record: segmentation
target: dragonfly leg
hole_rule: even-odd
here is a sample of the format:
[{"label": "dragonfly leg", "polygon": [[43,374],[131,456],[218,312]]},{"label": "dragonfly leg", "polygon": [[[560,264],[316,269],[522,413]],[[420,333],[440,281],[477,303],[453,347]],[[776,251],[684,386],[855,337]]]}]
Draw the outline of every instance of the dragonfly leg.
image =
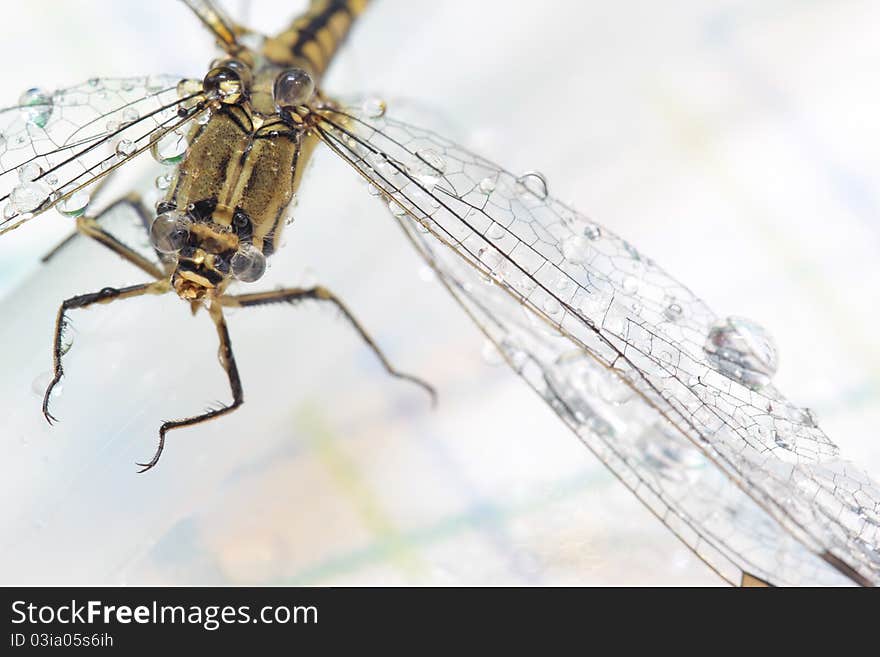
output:
[{"label": "dragonfly leg", "polygon": [[65,352],[63,345],[63,336],[67,323],[67,314],[69,310],[84,308],[101,303],[106,304],[116,300],[136,297],[146,294],[162,294],[168,291],[170,287],[168,280],[164,279],[156,282],[119,288],[106,287],[97,292],[80,295],[66,299],[59,308],[56,319],[53,348],[53,377],[45,391],[42,406],[42,412],[50,424],[58,420],[49,412],[49,405],[52,392],[63,376],[62,358]]},{"label": "dragonfly leg", "polygon": [[159,431],[159,440],[157,448],[151,460],[146,463],[137,463],[141,468],[140,472],[144,472],[155,466],[159,460],[164,448],[165,438],[168,431],[188,426],[192,426],[232,412],[243,404],[243,391],[232,348],[227,326],[219,304],[214,303],[209,307],[209,312],[215,324],[220,344],[219,354],[221,363],[227,375],[232,395],[232,403],[218,408],[211,409],[201,414],[180,420],[167,421],[162,424]]},{"label": "dragonfly leg", "polygon": [[137,213],[146,232],[150,231],[150,212],[144,205],[139,195],[132,193],[113,202],[94,217],[82,216],[76,219],[77,230],[66,238],[42,258],[42,263],[47,263],[77,237],[81,235],[91,238],[102,244],[121,257],[147,273],[157,278],[162,278],[165,274],[156,264],[119,240],[99,225],[100,219],[122,206],[129,206]]},{"label": "dragonfly leg", "polygon": [[342,315],[355,330],[380,361],[388,374],[396,378],[412,382],[425,390],[430,396],[432,406],[436,405],[436,391],[430,384],[417,377],[400,372],[391,363],[370,335],[341,300],[329,290],[320,286],[306,288],[289,288],[257,293],[236,295],[226,295],[220,298],[220,302],[225,306],[236,307],[246,307],[282,303],[294,304],[307,300],[312,300],[334,304]]}]

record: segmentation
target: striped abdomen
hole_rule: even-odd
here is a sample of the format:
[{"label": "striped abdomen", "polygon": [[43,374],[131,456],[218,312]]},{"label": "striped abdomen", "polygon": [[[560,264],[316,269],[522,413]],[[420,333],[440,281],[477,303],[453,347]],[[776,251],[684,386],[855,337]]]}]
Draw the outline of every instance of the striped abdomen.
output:
[{"label": "striped abdomen", "polygon": [[308,69],[317,82],[322,77],[358,15],[363,12],[368,0],[312,0],[310,7],[305,13],[294,20],[290,27],[265,43],[263,54],[271,61],[281,66],[296,66]]}]

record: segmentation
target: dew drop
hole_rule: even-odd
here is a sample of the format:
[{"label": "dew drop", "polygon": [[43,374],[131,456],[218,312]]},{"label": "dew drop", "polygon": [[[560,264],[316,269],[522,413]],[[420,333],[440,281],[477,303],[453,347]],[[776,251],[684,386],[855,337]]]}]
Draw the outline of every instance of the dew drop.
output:
[{"label": "dew drop", "polygon": [[159,176],[155,180],[155,185],[157,189],[162,190],[167,190],[171,183],[171,176],[168,172]]},{"label": "dew drop", "polygon": [[599,226],[595,224],[589,224],[583,228],[583,236],[592,241],[597,240],[601,235],[601,230]]},{"label": "dew drop", "polygon": [[138,110],[132,107],[129,107],[124,110],[122,114],[123,121],[126,123],[132,123],[138,120],[140,117]]},{"label": "dew drop", "polygon": [[123,158],[130,156],[135,153],[137,149],[135,143],[130,140],[126,139],[122,139],[117,143],[115,151],[118,156]]},{"label": "dew drop", "polygon": [[639,287],[639,281],[636,277],[632,276],[625,276],[622,283],[623,290],[626,294],[633,295],[638,291]]},{"label": "dew drop", "polygon": [[555,298],[549,298],[544,301],[542,305],[542,309],[548,316],[553,317],[561,311],[561,307],[559,303]]},{"label": "dew drop", "polygon": [[262,277],[267,268],[267,260],[265,255],[255,247],[249,244],[243,244],[232,258],[231,265],[232,273],[235,278],[243,282],[253,282]]},{"label": "dew drop", "polygon": [[489,239],[495,240],[499,240],[505,237],[507,231],[497,223],[493,223],[488,230],[486,234]]},{"label": "dew drop", "polygon": [[78,190],[55,206],[58,212],[65,216],[72,217],[76,217],[80,216],[84,213],[87,206],[90,201],[90,196],[88,192],[84,190]]},{"label": "dew drop", "polygon": [[666,319],[671,322],[674,322],[681,318],[683,311],[681,305],[674,300],[670,300],[664,309],[663,314]]},{"label": "dew drop", "polygon": [[481,276],[485,282],[491,283],[493,278],[499,280],[503,280],[503,270],[504,260],[501,254],[492,248],[483,248],[478,251],[478,259],[488,268],[489,276]]},{"label": "dew drop", "polygon": [[39,183],[34,182],[20,183],[12,189],[10,196],[10,204],[14,210],[20,213],[30,212],[37,209],[46,201],[49,194],[47,187]]},{"label": "dew drop", "polygon": [[19,104],[28,108],[27,113],[28,121],[41,128],[45,127],[52,112],[52,97],[47,93],[37,88],[31,88],[24,92],[19,99]]},{"label": "dew drop", "polygon": [[370,98],[365,100],[362,106],[363,113],[369,118],[379,118],[383,116],[387,110],[387,104],[382,98]]},{"label": "dew drop", "polygon": [[517,178],[517,184],[520,195],[525,196],[531,195],[536,197],[540,200],[546,200],[549,194],[549,189],[547,181],[544,175],[539,172],[533,171],[529,171]]},{"label": "dew drop", "polygon": [[747,319],[736,317],[729,317],[712,325],[704,345],[704,350],[714,368],[722,374],[754,390],[758,390],[769,384],[778,367],[778,356],[776,347],[771,337],[762,327]]},{"label": "dew drop", "polygon": [[187,139],[183,134],[176,130],[168,133],[152,143],[150,150],[154,158],[161,164],[176,164],[181,161],[188,147]]},{"label": "dew drop", "polygon": [[490,177],[486,177],[481,180],[479,184],[479,187],[482,192],[486,194],[490,194],[494,191],[496,187],[496,183],[494,179]]},{"label": "dew drop", "polygon": [[17,171],[20,182],[26,183],[35,181],[42,173],[41,167],[35,162],[29,162],[20,166]]},{"label": "dew drop", "polygon": [[388,203],[389,209],[393,215],[400,217],[406,214],[405,208],[396,201],[392,199]]}]

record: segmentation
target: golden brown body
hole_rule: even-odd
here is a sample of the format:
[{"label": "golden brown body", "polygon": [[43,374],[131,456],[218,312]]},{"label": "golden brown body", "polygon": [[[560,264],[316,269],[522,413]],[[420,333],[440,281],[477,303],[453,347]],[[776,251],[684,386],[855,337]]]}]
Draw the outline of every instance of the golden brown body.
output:
[{"label": "golden brown body", "polygon": [[[434,396],[431,386],[394,368],[342,301],[324,287],[287,288],[233,295],[225,291],[231,281],[255,282],[265,270],[266,256],[274,252],[284,223],[283,219],[316,141],[301,116],[309,113],[318,82],[354,19],[366,3],[362,0],[315,0],[308,12],[275,38],[266,40],[264,51],[256,53],[237,41],[246,31],[232,24],[209,0],[184,0],[215,36],[229,57],[216,63],[200,85],[183,80],[178,114],[182,122],[193,121],[187,137],[188,143],[168,192],[152,214],[135,195],[121,199],[109,207],[130,205],[148,227],[153,248],[164,257],[161,267],[101,228],[97,217],[78,217],[78,231],[104,245],[153,278],[152,282],[120,288],[106,287],[97,292],[75,296],[63,301],[56,317],[53,363],[54,375],[43,397],[43,413],[50,423],[56,420],[48,410],[53,389],[62,379],[63,336],[69,311],[150,294],[164,294],[172,290],[192,305],[193,313],[204,306],[215,324],[220,345],[220,362],[228,378],[232,402],[187,418],[163,422],[159,430],[159,443],[152,460],[139,464],[144,472],[154,466],[162,453],[167,432],[225,415],[244,404],[243,392],[222,308],[297,303],[308,300],[333,304],[367,344],[391,376],[416,383]],[[163,138],[178,139],[174,124],[151,142],[156,156],[167,164],[175,159],[161,157]]]},{"label": "golden brown body", "polygon": [[[188,137],[189,145],[160,210],[181,213],[191,222],[189,240],[179,251],[173,285],[180,296],[190,301],[223,291],[230,280],[230,261],[243,245],[251,246],[266,257],[275,252],[281,236],[285,215],[317,140],[297,126],[288,108],[279,107],[274,85],[284,70],[303,69],[317,85],[357,15],[363,10],[366,0],[318,0],[286,30],[267,40],[259,54],[236,45],[231,65],[238,77],[217,87],[227,95],[218,95],[209,109],[208,121],[191,127]],[[229,31],[214,30],[222,39]]]}]

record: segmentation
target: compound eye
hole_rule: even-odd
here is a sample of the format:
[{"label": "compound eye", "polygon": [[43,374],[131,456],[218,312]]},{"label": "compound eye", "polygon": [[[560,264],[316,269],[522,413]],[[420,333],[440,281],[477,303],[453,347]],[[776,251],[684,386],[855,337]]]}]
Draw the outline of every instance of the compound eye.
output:
[{"label": "compound eye", "polygon": [[231,65],[231,61],[211,69],[204,78],[203,85],[205,92],[217,96],[221,102],[228,104],[236,104],[244,98],[245,84],[243,78],[243,72],[240,68]]},{"label": "compound eye", "polygon": [[189,227],[190,221],[184,214],[174,211],[161,214],[153,221],[150,231],[150,241],[157,251],[168,254],[179,252],[186,244],[190,233]]},{"label": "compound eye", "polygon": [[303,105],[311,99],[315,91],[315,85],[314,80],[309,72],[300,68],[291,68],[280,73],[276,79],[273,92],[276,105],[283,110]]},{"label": "compound eye", "polygon": [[232,223],[233,228],[239,239],[243,240],[251,237],[253,232],[253,228],[251,220],[247,214],[241,211],[236,211],[233,216]]},{"label": "compound eye", "polygon": [[267,263],[265,255],[262,253],[251,244],[243,244],[240,248],[233,256],[231,262],[232,275],[241,282],[252,282],[258,280],[266,271]]}]

